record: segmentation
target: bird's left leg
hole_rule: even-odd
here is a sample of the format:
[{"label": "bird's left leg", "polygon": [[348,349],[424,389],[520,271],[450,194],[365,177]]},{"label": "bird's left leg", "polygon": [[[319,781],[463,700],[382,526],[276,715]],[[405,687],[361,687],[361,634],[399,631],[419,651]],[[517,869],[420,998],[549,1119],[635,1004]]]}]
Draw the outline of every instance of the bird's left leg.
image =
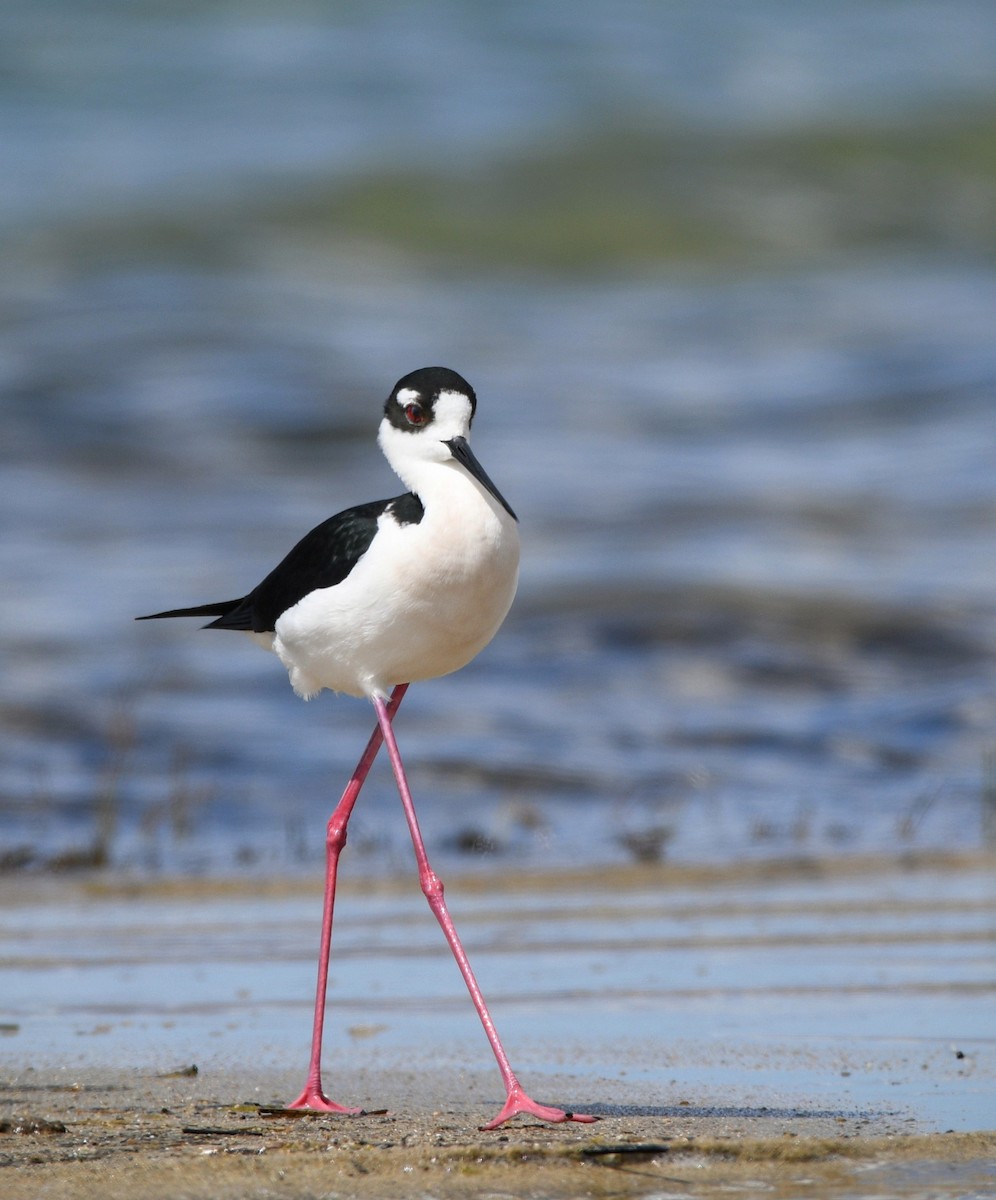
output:
[{"label": "bird's left leg", "polygon": [[421,888],[445,936],[465,982],[496,1059],[506,1091],[506,1102],[496,1117],[481,1128],[488,1130],[496,1128],[517,1114],[526,1114],[551,1122],[594,1122],[597,1118],[538,1104],[526,1094],[512,1069],[466,954],[445,904],[443,883],[431,868],[419,828],[416,813],[392,726],[389,708],[380,697],[373,697],[379,723],[389,754],[415,851]]},{"label": "bird's left leg", "polygon": [[[326,841],[326,877],[310,1063],[306,1083],[302,1093],[287,1107],[357,1115],[362,1109],[345,1107],[329,1099],[324,1093],[321,1078],[321,1062],[329,961],[330,956],[338,861],[346,842],[347,825],[360,791],[383,740],[382,729],[378,723],[327,826]],[[385,711],[389,727],[407,689],[407,683],[395,686]]]}]

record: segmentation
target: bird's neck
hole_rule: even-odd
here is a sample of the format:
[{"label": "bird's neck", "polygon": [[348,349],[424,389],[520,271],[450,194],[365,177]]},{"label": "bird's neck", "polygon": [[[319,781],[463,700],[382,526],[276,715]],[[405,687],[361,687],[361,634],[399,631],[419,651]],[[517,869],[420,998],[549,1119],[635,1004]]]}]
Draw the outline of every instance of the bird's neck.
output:
[{"label": "bird's neck", "polygon": [[428,515],[456,513],[462,521],[467,521],[476,510],[484,520],[492,514],[496,516],[505,512],[485,488],[481,485],[457,462],[451,459],[443,463],[429,463],[407,464],[404,473],[397,471],[403,482],[420,499]]},{"label": "bird's neck", "polygon": [[396,430],[385,420],[381,425],[378,441],[389,464],[408,489],[418,497],[430,518],[439,517],[445,521],[452,512],[462,522],[468,521],[477,511],[483,523],[490,525],[494,519],[503,527],[514,522],[499,502],[454,458],[444,442],[420,444],[420,453],[413,453],[409,434]]}]

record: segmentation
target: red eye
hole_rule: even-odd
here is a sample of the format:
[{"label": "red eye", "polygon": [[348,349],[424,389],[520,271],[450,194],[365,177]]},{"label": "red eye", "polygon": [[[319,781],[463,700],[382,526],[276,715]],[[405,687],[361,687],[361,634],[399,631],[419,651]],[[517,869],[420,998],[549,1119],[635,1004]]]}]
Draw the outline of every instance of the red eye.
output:
[{"label": "red eye", "polygon": [[405,406],[404,412],[407,419],[411,425],[420,426],[424,424],[426,420],[426,416],[425,411],[421,405],[416,403],[410,403]]}]

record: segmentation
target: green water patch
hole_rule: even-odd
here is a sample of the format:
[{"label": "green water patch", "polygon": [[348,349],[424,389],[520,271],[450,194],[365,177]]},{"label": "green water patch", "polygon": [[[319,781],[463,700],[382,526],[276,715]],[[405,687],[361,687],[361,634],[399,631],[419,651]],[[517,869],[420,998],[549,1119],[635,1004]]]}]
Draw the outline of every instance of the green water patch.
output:
[{"label": "green water patch", "polygon": [[678,135],[648,129],[601,130],[578,142],[545,144],[480,166],[428,171],[384,170],[347,184],[305,189],[267,214],[276,228],[306,232],[319,240],[365,239],[457,266],[537,268],[557,272],[648,268],[673,261],[713,265],[764,264],[802,257],[816,260],[850,249],[906,246],[990,253],[996,241],[996,118],[986,117],[967,123],[911,126],[896,130],[869,128],[814,130],[751,137]]},{"label": "green water patch", "polygon": [[512,269],[550,274],[654,273],[671,264],[733,269],[826,264],[849,254],[912,252],[990,258],[996,245],[996,113],[956,114],[890,127],[867,124],[746,134],[677,132],[661,126],[605,124],[571,140],[548,140],[470,160],[419,165],[379,165],[349,176],[327,173],[249,180],[234,193],[176,197],[168,209],[96,213],[41,240],[78,261],[189,262],[222,270],[287,251],[287,261],[321,268],[322,257],[378,251],[458,273]]}]

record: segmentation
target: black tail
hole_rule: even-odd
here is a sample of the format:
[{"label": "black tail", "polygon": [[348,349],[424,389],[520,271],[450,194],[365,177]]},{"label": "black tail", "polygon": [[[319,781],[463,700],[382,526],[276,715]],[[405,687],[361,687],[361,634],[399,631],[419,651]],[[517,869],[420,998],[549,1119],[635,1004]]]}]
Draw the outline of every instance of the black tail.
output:
[{"label": "black tail", "polygon": [[[137,617],[136,620],[145,620],[169,618],[209,616],[223,618],[237,609],[243,604],[243,597],[238,599],[192,607],[176,609]],[[210,623],[222,628],[227,626],[220,621]]]}]

